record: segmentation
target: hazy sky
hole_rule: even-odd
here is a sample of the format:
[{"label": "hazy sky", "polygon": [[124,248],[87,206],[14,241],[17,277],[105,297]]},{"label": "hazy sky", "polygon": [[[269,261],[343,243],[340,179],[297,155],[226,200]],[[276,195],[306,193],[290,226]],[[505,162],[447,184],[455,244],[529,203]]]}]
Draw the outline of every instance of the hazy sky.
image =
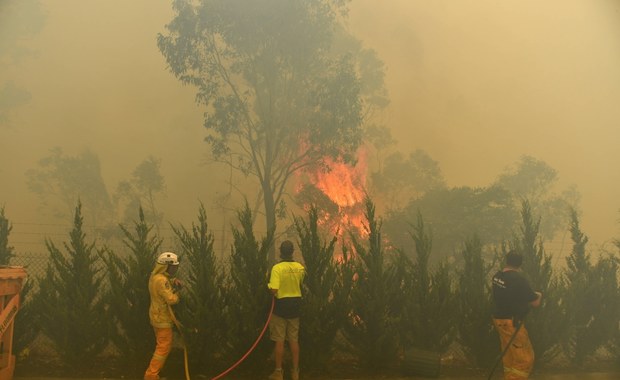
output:
[{"label": "hazy sky", "polygon": [[[583,196],[583,230],[598,244],[620,237],[620,148],[620,3],[612,0],[483,1],[425,0],[353,0],[351,7],[349,29],[377,52],[386,64],[386,81],[392,104],[382,117],[399,141],[399,149],[406,153],[420,147],[438,160],[449,185],[486,186],[522,155],[530,155],[547,163],[559,171],[560,187],[575,183]],[[199,199],[205,201],[209,215],[217,212],[208,201],[223,189],[214,185],[215,167],[202,165],[208,148],[203,141],[202,112],[194,103],[194,88],[184,87],[169,73],[154,40],[173,16],[169,1],[141,0],[41,1],[48,15],[41,31],[23,43],[37,54],[0,67],[0,88],[8,79],[31,93],[30,103],[15,110],[8,125],[0,126],[0,198],[18,233],[37,221],[36,199],[27,192],[24,173],[56,145],[72,156],[88,147],[99,155],[110,191],[150,154],[160,158],[168,189],[166,216],[172,222],[195,219]],[[9,33],[8,26],[0,24],[0,34]]]},{"label": "hazy sky", "polygon": [[576,184],[583,197],[583,230],[598,243],[620,235],[620,148],[620,2],[610,0],[498,1],[427,1],[393,0],[387,1],[357,0],[351,11],[352,30],[371,47],[375,48],[387,65],[387,83],[392,101],[388,121],[403,150],[419,147],[425,149],[439,162],[450,185],[487,185],[507,166],[518,160],[521,155],[531,155],[558,169],[561,185]]}]

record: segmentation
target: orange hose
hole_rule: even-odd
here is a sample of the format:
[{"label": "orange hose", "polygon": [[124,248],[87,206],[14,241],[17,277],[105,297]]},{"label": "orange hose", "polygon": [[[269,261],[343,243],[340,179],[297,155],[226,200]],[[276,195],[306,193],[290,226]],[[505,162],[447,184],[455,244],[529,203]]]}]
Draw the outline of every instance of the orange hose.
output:
[{"label": "orange hose", "polygon": [[266,322],[260,334],[254,343],[248,351],[234,364],[229,368],[220,374],[210,380],[216,380],[221,378],[227,374],[235,368],[246,359],[249,354],[254,350],[259,342],[262,338],[269,325],[270,320],[274,309],[275,303],[275,297],[272,298],[272,303],[270,312]]}]

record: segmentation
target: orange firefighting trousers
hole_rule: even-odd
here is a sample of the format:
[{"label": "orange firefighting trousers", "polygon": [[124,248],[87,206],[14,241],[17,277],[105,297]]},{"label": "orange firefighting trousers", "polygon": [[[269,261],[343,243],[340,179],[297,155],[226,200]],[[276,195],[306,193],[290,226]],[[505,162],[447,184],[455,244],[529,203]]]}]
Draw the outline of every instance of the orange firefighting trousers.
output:
[{"label": "orange firefighting trousers", "polygon": [[[525,326],[521,326],[510,346],[503,358],[504,376],[504,380],[518,380],[527,379],[533,367],[534,359],[534,352]],[[493,319],[494,325],[500,336],[501,347],[503,352],[515,331],[515,327],[511,319]]]},{"label": "orange firefighting trousers", "polygon": [[159,379],[159,373],[163,367],[172,347],[173,335],[172,328],[154,328],[156,339],[156,347],[148,368],[145,373],[144,378],[146,380],[155,380]]}]

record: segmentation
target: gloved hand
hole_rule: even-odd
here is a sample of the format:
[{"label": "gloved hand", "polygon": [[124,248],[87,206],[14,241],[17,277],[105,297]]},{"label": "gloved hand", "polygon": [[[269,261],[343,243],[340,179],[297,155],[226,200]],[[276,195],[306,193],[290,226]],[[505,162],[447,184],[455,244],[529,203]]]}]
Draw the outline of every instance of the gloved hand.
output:
[{"label": "gloved hand", "polygon": [[176,278],[172,278],[174,279],[171,279],[171,284],[175,291],[181,290],[184,286],[183,282],[180,280]]}]

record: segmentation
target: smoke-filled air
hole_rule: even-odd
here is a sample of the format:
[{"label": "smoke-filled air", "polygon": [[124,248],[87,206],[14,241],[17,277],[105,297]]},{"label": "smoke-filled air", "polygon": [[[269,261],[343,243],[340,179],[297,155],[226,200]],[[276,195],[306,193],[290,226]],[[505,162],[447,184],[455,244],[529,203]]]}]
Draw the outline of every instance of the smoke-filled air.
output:
[{"label": "smoke-filled air", "polygon": [[[616,276],[620,237],[620,2],[612,0],[478,1],[422,0],[289,1],[279,0],[0,0],[0,264],[26,266],[35,289],[52,281],[55,265],[71,256],[76,227],[93,244],[92,265],[109,268],[90,277],[123,284],[123,269],[134,267],[120,265],[140,238],[152,244],[145,279],[158,252],[179,252],[182,274],[197,263],[191,249],[207,249],[212,255],[211,269],[222,264],[222,276],[210,286],[242,292],[226,275],[245,259],[243,247],[256,249],[258,260],[243,264],[267,272],[278,259],[280,244],[288,239],[295,244],[295,259],[307,265],[307,281],[313,274],[311,234],[316,232],[334,266],[324,270],[340,288],[354,289],[343,295],[332,289],[329,298],[352,303],[349,312],[333,310],[343,325],[320,323],[352,347],[377,343],[357,331],[365,314],[355,306],[355,292],[368,296],[363,274],[374,269],[358,260],[378,254],[382,265],[393,265],[411,275],[411,298],[422,297],[423,288],[436,295],[443,277],[453,290],[471,261],[468,252],[480,253],[480,291],[488,296],[491,276],[508,252],[522,253],[532,286],[559,293],[580,287],[570,278],[582,262]],[[414,347],[441,353],[443,362],[488,371],[500,345],[496,335],[490,337],[492,353],[467,341],[467,332],[449,328],[437,337],[425,335],[427,324],[408,321],[417,326],[410,335],[387,338],[371,352],[347,354],[378,371],[390,371],[389,360]],[[560,356],[584,364],[591,355],[574,336],[569,343],[539,338],[550,327],[542,322],[531,329],[537,360],[552,362]],[[187,345],[211,357],[202,364],[189,360],[195,371],[211,375],[228,367],[215,358],[237,358],[251,341],[235,341],[223,352],[213,352],[192,334]],[[127,371],[140,376],[152,353],[151,340],[144,349],[108,337],[99,343],[136,359]],[[243,326],[218,325],[232,335],[254,337],[264,318],[262,313]],[[302,329],[302,363],[313,363],[313,373],[324,373],[334,357],[303,357],[303,340],[316,335]],[[405,319],[421,309],[387,308],[401,324],[383,328],[407,331]],[[95,346],[72,353],[52,342],[64,363],[85,363],[83,354]],[[244,367],[262,369],[270,351],[259,347]],[[495,331],[487,308],[479,314],[488,335]],[[195,313],[178,311],[188,324],[199,322]],[[192,302],[199,306],[202,294],[193,293]],[[591,347],[609,349],[608,343],[599,341]],[[559,308],[572,304],[564,299],[553,304]],[[257,237],[241,244],[249,230]],[[44,337],[47,326],[44,317],[39,324]],[[153,338],[147,319],[145,335]],[[224,333],[207,339],[228,339]]]},{"label": "smoke-filled air", "polygon": [[[538,171],[549,170],[552,175],[524,185],[523,191],[541,192],[545,198],[571,193],[570,203],[578,209],[592,244],[604,245],[618,235],[620,171],[615,169],[620,161],[617,96],[620,86],[617,6],[611,1],[583,2],[523,2],[506,4],[491,1],[457,4],[445,1],[392,1],[388,2],[358,1],[351,3],[345,22],[345,32],[358,40],[359,46],[381,73],[367,79],[366,89],[383,79],[382,102],[364,114],[365,139],[361,145],[365,152],[361,186],[386,209],[402,209],[408,201],[425,193],[428,183],[411,181],[409,188],[389,180],[420,176],[416,154],[424,154],[447,187],[489,188],[504,175],[530,169],[524,176],[544,175]],[[261,192],[255,179],[213,159],[204,124],[205,106],[196,102],[197,87],[176,79],[157,43],[158,34],[165,35],[174,14],[169,2],[2,1],[0,17],[1,68],[0,109],[2,203],[14,224],[15,247],[26,251],[40,248],[42,225],[69,222],[76,189],[35,187],[29,174],[55,170],[40,163],[57,155],[59,160],[94,158],[98,163],[99,176],[110,203],[119,193],[119,183],[130,181],[137,167],[152,158],[165,185],[153,193],[155,206],[166,223],[190,221],[202,201],[218,230],[225,227],[245,196],[253,207]],[[295,208],[296,177],[292,177],[285,191],[288,210]],[[56,210],[62,197],[70,197],[66,210]],[[121,204],[115,210],[116,222],[123,212]],[[389,175],[396,178],[382,180],[372,174]],[[374,126],[383,134],[373,141]],[[84,207],[92,207],[83,194]]]}]

